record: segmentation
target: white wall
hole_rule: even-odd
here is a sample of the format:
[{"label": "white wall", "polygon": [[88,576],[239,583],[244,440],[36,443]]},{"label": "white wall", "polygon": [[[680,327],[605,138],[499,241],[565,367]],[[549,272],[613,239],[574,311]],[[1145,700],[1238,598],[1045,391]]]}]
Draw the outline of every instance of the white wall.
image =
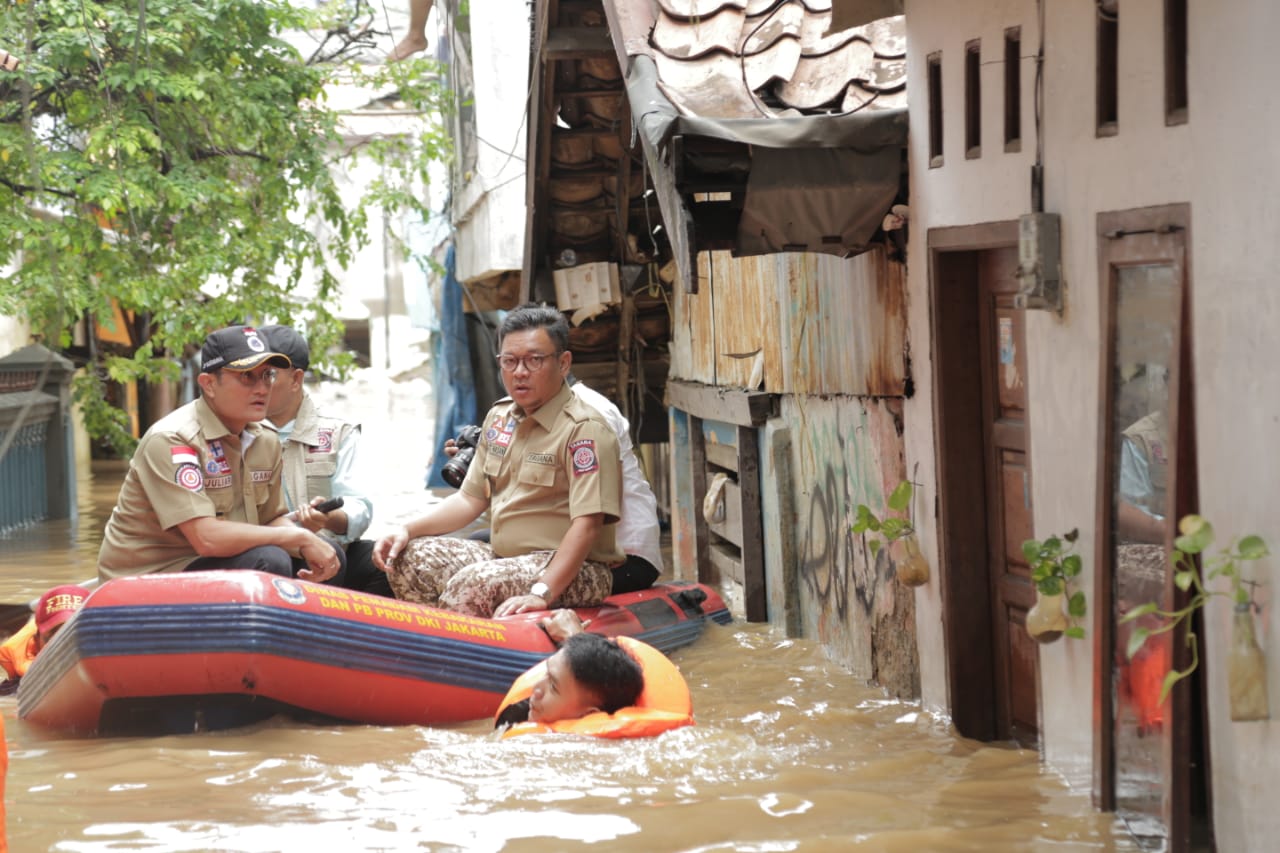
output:
[{"label": "white wall", "polygon": [[473,15],[484,14],[483,23],[473,18],[471,37],[476,110],[477,166],[465,179],[453,206],[456,229],[457,277],[464,282],[479,280],[502,272],[522,269],[526,212],[525,201],[526,116],[529,79],[529,8],[523,0],[499,0],[481,7],[473,7]]},{"label": "white wall", "polygon": [[[1163,0],[1123,0],[1120,29],[1119,134],[1105,139],[1095,137],[1094,4],[1047,3],[1044,102],[1045,210],[1062,214],[1063,271],[1067,286],[1064,316],[1030,311],[1027,329],[1035,532],[1041,536],[1081,526],[1080,553],[1092,555],[1097,471],[1100,331],[1096,214],[1175,202],[1191,204],[1190,281],[1193,299],[1200,508],[1219,530],[1219,540],[1256,531],[1280,551],[1280,455],[1275,449],[1280,433],[1280,292],[1275,281],[1280,262],[1280,211],[1275,140],[1280,131],[1280,54],[1274,42],[1280,27],[1280,10],[1269,0],[1190,4],[1190,122],[1181,126],[1164,125]],[[935,471],[928,321],[928,228],[1014,219],[1030,209],[1028,171],[1034,157],[1033,62],[1023,60],[1023,152],[1006,155],[1001,144],[1003,29],[1021,24],[1024,56],[1033,54],[1038,44],[1035,3],[1016,0],[907,0],[910,65],[912,218],[910,255],[911,333],[918,393],[907,405],[907,465]],[[1215,822],[1219,850],[1263,850],[1280,830],[1280,815],[1265,794],[1280,780],[1270,723],[1230,723],[1227,715],[1224,653],[1228,638],[1228,607],[1208,609],[1207,644]],[[1092,644],[1066,641],[1040,648],[1041,698],[1045,759],[1077,786],[1088,787],[1092,738]],[[924,699],[930,708],[947,708],[940,602],[933,584],[916,593]],[[983,41],[983,157],[967,162],[962,149],[964,43],[974,37]],[[926,56],[943,50],[945,166],[928,169]],[[1261,641],[1269,657],[1273,713],[1280,713],[1280,648],[1267,642],[1280,628],[1274,609],[1267,607]],[[1269,601],[1276,581],[1274,558],[1262,567]],[[1093,575],[1086,555],[1084,593],[1094,602]]]}]

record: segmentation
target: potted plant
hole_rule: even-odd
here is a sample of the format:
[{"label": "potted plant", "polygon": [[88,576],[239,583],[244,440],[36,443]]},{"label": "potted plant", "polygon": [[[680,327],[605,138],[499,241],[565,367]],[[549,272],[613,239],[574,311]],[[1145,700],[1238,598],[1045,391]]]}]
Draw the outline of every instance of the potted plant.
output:
[{"label": "potted plant", "polygon": [[[1170,669],[1163,681],[1159,701],[1163,702],[1174,685],[1194,672],[1199,662],[1198,640],[1189,619],[1215,597],[1228,597],[1234,604],[1232,648],[1229,655],[1228,678],[1232,720],[1268,719],[1269,715],[1266,685],[1265,661],[1254,631],[1253,614],[1257,607],[1253,599],[1254,582],[1244,578],[1244,564],[1269,556],[1269,550],[1264,540],[1256,535],[1247,535],[1211,557],[1206,552],[1215,539],[1212,525],[1201,516],[1192,514],[1180,519],[1171,559],[1176,587],[1192,595],[1183,607],[1172,611],[1161,610],[1158,602],[1149,602],[1130,609],[1119,621],[1124,624],[1152,614],[1161,622],[1155,627],[1138,626],[1133,629],[1125,652],[1130,660],[1141,649],[1148,637],[1170,631],[1185,623],[1187,644],[1191,651],[1191,663],[1183,670]],[[1228,590],[1211,589],[1209,585],[1218,578],[1227,578]]]},{"label": "potted plant", "polygon": [[908,512],[907,516],[889,516],[882,519],[875,515],[867,505],[859,504],[856,508],[856,518],[851,530],[863,537],[874,561],[882,547],[892,547],[897,553],[890,552],[895,568],[895,575],[899,581],[908,586],[920,586],[929,580],[929,565],[920,550],[914,527],[909,515],[909,509],[914,487],[909,481],[903,480],[895,488],[887,500],[887,508],[897,513]]},{"label": "potted plant", "polygon": [[1064,635],[1076,639],[1083,639],[1086,630],[1078,623],[1086,616],[1087,608],[1084,593],[1079,590],[1071,591],[1069,587],[1082,570],[1082,559],[1073,552],[1079,533],[1077,528],[1060,536],[1051,536],[1044,540],[1028,539],[1023,542],[1022,549],[1031,571],[1031,577],[1036,589],[1037,602],[1028,613],[1025,625],[1028,634],[1041,643],[1053,642]]}]

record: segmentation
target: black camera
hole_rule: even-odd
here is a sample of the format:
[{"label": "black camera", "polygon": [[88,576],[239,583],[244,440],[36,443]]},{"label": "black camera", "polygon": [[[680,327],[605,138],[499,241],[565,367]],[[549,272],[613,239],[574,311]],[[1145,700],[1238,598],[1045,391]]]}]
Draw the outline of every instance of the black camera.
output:
[{"label": "black camera", "polygon": [[459,488],[464,480],[469,466],[475,455],[476,448],[481,438],[481,429],[474,425],[468,425],[459,429],[455,442],[459,451],[443,466],[441,473],[444,480],[452,487]]}]

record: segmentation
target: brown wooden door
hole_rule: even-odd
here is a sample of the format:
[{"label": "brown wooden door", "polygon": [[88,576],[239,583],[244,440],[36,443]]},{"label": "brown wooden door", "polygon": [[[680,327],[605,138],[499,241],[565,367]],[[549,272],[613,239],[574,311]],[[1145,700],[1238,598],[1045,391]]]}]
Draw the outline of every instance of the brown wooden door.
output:
[{"label": "brown wooden door", "polygon": [[1031,479],[1028,463],[1029,432],[1024,310],[1015,308],[1017,250],[1009,248],[980,252],[978,259],[979,337],[982,398],[981,415],[986,480],[985,499],[992,641],[996,737],[1034,744],[1038,738],[1037,691],[1038,682],[1037,645],[1025,630],[1025,616],[1034,602],[1034,590],[1021,546],[1024,540],[1033,536]]}]

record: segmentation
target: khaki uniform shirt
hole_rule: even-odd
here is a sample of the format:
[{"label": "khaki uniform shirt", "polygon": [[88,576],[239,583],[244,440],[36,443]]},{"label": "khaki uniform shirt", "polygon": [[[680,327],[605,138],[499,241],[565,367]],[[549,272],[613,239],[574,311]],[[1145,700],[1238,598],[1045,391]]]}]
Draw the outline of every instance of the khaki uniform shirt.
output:
[{"label": "khaki uniform shirt", "polygon": [[177,525],[188,520],[205,517],[264,525],[286,512],[281,480],[282,462],[278,437],[258,424],[249,424],[240,436],[232,435],[202,398],[174,411],[153,425],[139,442],[106,529],[99,554],[99,578],[104,581],[115,577],[166,571],[179,572],[198,555]]},{"label": "khaki uniform shirt", "polygon": [[606,522],[586,559],[612,565],[622,562],[626,557],[615,542],[615,525],[621,513],[621,465],[616,435],[600,414],[580,399],[564,384],[558,393],[531,415],[526,415],[510,398],[499,401],[485,416],[483,434],[460,490],[488,502],[491,522],[491,547],[499,557],[519,556],[533,551],[558,549],[574,517],[603,513]]},{"label": "khaki uniform shirt", "polygon": [[360,426],[320,412],[310,394],[305,394],[294,420],[280,428],[265,420],[262,425],[282,436],[283,473],[286,503],[290,510],[308,504],[316,497],[343,497],[348,523],[347,533],[341,536],[324,529],[319,534],[345,545],[359,538],[368,528],[372,513],[372,502],[349,482],[350,473],[343,475],[340,464],[344,450],[350,454],[354,441],[359,438]]}]

